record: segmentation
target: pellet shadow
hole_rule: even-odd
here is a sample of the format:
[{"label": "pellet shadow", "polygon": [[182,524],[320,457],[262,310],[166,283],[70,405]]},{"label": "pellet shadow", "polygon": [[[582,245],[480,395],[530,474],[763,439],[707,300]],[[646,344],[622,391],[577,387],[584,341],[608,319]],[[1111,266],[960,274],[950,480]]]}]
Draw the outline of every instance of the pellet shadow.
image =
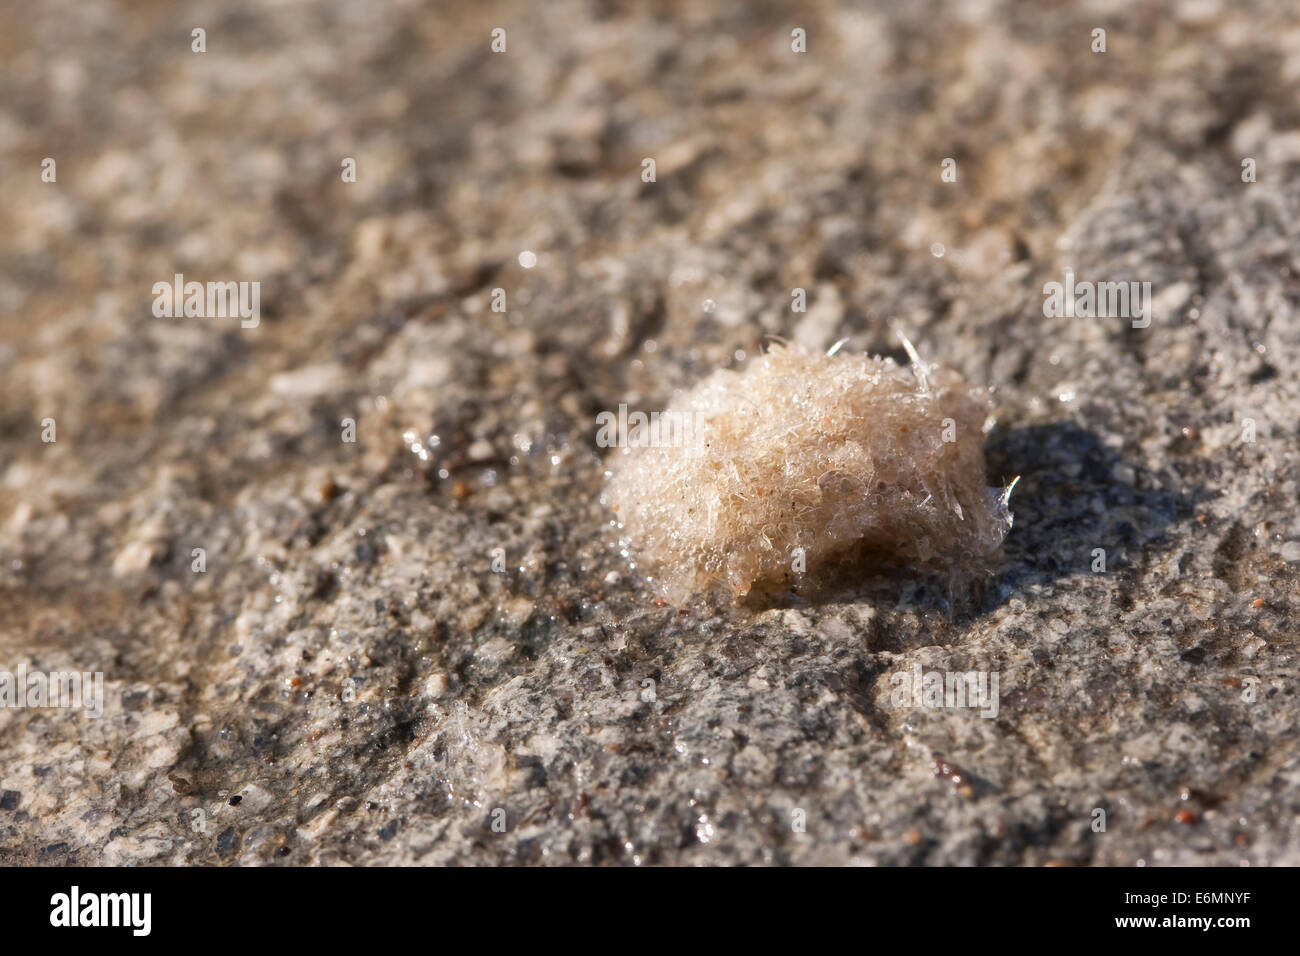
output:
[{"label": "pellet shadow", "polygon": [[1068,575],[1093,573],[1095,561],[1104,560],[1108,574],[1131,568],[1150,548],[1157,547],[1169,526],[1194,517],[1197,504],[1207,496],[1203,488],[1177,488],[1169,474],[1155,474],[1108,447],[1097,434],[1069,421],[993,431],[985,448],[990,483],[1006,482],[1017,475],[1021,476],[1010,503],[1015,522],[1005,541],[1003,562],[981,605],[981,612],[992,610],[1026,587],[1050,583]]},{"label": "pellet shadow", "polygon": [[744,603],[755,608],[807,607],[850,602],[872,603],[883,609],[941,610],[955,620],[976,618],[992,611],[1028,587],[1046,584],[1071,575],[1092,573],[1101,548],[1108,572],[1123,572],[1158,542],[1169,525],[1192,518],[1203,491],[1170,487],[1169,477],[1150,473],[1106,445],[1098,435],[1072,422],[1061,422],[994,430],[985,445],[989,486],[1004,486],[1019,476],[1010,504],[1015,522],[1004,543],[1003,561],[990,578],[982,581],[954,583],[937,574],[889,564],[868,557],[828,572],[815,590],[754,593]]}]

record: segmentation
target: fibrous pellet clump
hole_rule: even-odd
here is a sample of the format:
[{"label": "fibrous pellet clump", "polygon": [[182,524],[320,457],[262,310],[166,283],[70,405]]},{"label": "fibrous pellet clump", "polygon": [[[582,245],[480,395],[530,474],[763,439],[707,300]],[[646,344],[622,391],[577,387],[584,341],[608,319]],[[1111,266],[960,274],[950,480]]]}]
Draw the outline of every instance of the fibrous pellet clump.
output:
[{"label": "fibrous pellet clump", "polygon": [[1010,520],[1006,493],[987,487],[982,445],[990,407],[988,391],[967,385],[956,373],[914,360],[910,366],[861,354],[821,354],[791,344],[774,346],[741,372],[718,370],[655,417],[620,411],[620,433],[605,500],[613,510],[625,544],[673,601],[720,587],[737,598],[757,588],[788,587],[837,569],[890,565],[934,570],[962,583],[976,579],[996,563]]}]

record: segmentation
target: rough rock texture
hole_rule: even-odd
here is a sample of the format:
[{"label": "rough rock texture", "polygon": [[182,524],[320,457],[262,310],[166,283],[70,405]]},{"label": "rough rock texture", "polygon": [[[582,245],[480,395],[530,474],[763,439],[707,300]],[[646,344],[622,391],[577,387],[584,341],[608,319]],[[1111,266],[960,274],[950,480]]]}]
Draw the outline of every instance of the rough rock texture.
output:
[{"label": "rough rock texture", "polygon": [[[104,717],[53,709],[0,709],[0,862],[89,863],[1300,863],[1300,708],[1296,704],[1300,477],[1300,14],[1282,2],[837,4],[549,2],[545,4],[86,4],[0,5],[0,669],[104,671]],[[774,334],[817,348],[892,351],[897,322],[925,355],[996,391],[998,425],[986,439],[991,484],[1022,474],[1002,573],[976,610],[954,614],[926,579],[860,579],[825,600],[754,607],[660,606],[611,538],[594,416],[619,404],[655,408],[717,367],[738,367]],[[1044,317],[1042,288],[1069,267],[1080,281],[1150,281],[1155,305],[1148,329],[1123,319]],[[173,277],[261,282],[262,322],[153,317],[151,286]],[[997,716],[899,698],[896,677],[933,670],[998,674]],[[496,26],[507,28],[507,53],[488,51]],[[807,29],[808,52],[791,52],[792,28]],[[808,312],[791,312],[793,288],[808,290]],[[57,160],[57,182],[40,181],[42,158]],[[191,52],[193,28],[206,28],[207,53]]]}]

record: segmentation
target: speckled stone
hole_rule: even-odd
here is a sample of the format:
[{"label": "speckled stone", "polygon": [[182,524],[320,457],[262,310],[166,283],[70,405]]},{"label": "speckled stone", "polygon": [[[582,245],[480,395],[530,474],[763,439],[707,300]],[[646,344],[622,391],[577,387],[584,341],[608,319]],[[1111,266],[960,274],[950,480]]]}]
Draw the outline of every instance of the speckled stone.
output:
[{"label": "speckled stone", "polygon": [[[1300,450],[1300,17],[1277,2],[1124,4],[816,3],[801,21],[768,4],[355,4],[93,4],[56,0],[0,13],[0,669],[103,671],[105,713],[0,708],[0,863],[454,863],[1300,864],[1300,709],[1296,701]],[[992,483],[1020,475],[1004,564],[972,609],[954,611],[933,580],[868,570],[817,602],[660,606],[610,532],[594,416],[623,402],[653,409],[718,367],[741,367],[769,336],[897,355],[895,323],[932,359],[996,389],[997,423],[985,442]],[[1081,279],[1152,282],[1153,321],[1044,317],[1042,288],[1069,268]],[[153,317],[151,285],[173,277],[261,282],[262,322]],[[997,673],[998,715],[897,699],[897,676],[922,671]],[[505,55],[488,50],[496,26],[509,31]],[[791,52],[792,28],[807,29],[808,53]],[[809,312],[791,312],[792,289],[808,290]],[[190,51],[192,28],[207,29],[207,53]],[[57,159],[57,183],[40,181],[42,158]],[[1093,28],[1107,29],[1107,53],[1090,51]]]}]

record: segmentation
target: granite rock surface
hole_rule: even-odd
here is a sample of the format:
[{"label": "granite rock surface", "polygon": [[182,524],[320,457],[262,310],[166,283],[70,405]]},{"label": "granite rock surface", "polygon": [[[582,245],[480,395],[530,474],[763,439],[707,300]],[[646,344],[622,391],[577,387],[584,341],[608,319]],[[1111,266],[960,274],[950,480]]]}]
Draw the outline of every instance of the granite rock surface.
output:
[{"label": "granite rock surface", "polygon": [[[0,671],[103,673],[103,716],[54,707],[0,707],[0,862],[62,864],[1300,864],[1300,592],[1300,14],[1287,2],[853,3],[518,3],[90,4],[0,4]],[[621,404],[656,409],[718,367],[740,367],[774,337],[900,356],[897,326],[930,358],[995,389],[996,423],[985,440],[992,484],[1020,475],[1004,562],[971,607],[956,607],[930,579],[866,568],[828,596],[740,604],[658,604],[600,502],[606,468],[594,416]],[[1150,282],[1150,319],[1046,315],[1043,287],[1070,269],[1076,282]],[[154,315],[154,283],[258,281],[260,320]],[[916,673],[996,675],[996,707],[937,707],[906,690]]]}]

